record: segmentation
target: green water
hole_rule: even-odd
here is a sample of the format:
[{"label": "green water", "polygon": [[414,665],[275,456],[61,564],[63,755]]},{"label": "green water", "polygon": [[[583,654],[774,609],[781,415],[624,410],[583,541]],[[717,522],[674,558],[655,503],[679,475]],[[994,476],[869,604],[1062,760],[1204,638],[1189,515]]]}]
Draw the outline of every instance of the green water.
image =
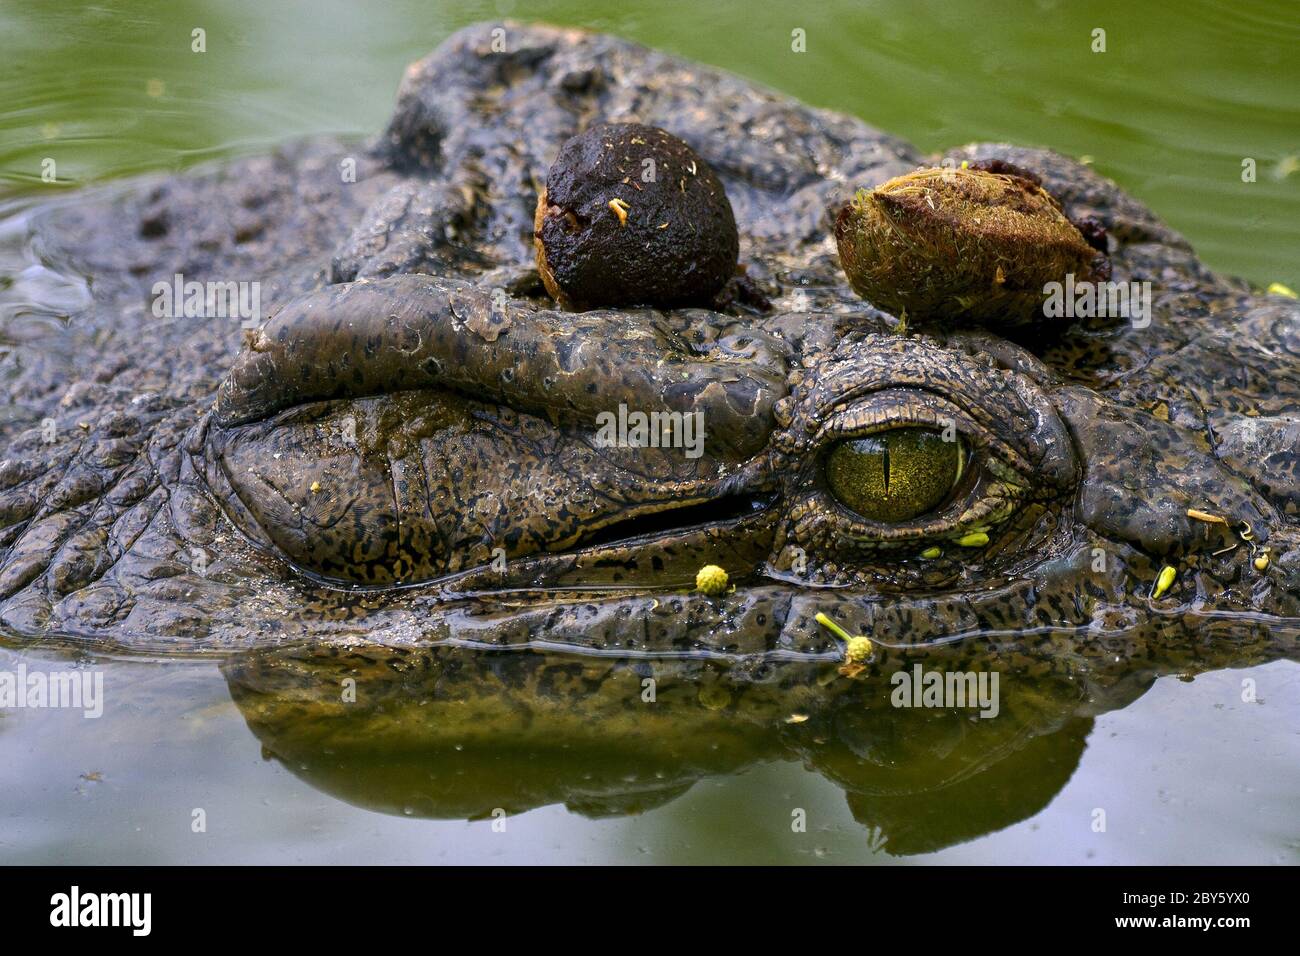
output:
[{"label": "green water", "polygon": [[[762,753],[752,738],[726,733],[695,748],[679,741],[660,752],[612,753],[557,740],[494,745],[485,757],[460,741],[431,753],[394,746],[385,731],[410,718],[391,713],[358,734],[354,746],[292,747],[315,732],[290,710],[277,736],[231,702],[231,689],[216,666],[192,662],[95,662],[104,676],[105,713],[95,720],[76,710],[11,710],[0,717],[0,861],[8,863],[339,863],[384,862],[795,863],[1294,864],[1300,861],[1295,809],[1300,788],[1299,667],[1286,663],[1204,675],[1189,683],[1163,678],[1134,704],[1088,722],[1079,719],[1024,749],[1031,755],[995,780],[881,801],[852,794],[803,762]],[[426,819],[451,804],[508,805],[541,804],[503,819]],[[661,786],[670,798],[623,812],[591,796]],[[67,668],[67,660],[30,652],[22,656],[30,670]],[[678,727],[683,736],[710,735],[708,711],[696,708],[698,725]],[[0,671],[16,669],[20,658],[0,649]],[[1255,681],[1256,703],[1242,702],[1243,680]],[[907,725],[922,732],[920,712],[909,712]],[[578,813],[547,795],[566,794]],[[794,811],[803,811],[804,829],[793,829]],[[1001,719],[986,723],[997,734],[1009,725]],[[251,723],[276,747],[264,749]],[[943,845],[934,852],[912,852],[917,845]]]},{"label": "green water", "polygon": [[[76,4],[0,2],[0,192],[41,196],[41,161],[55,159],[60,182],[80,184],[256,151],[308,132],[370,135],[385,122],[402,69],[462,24],[507,15],[604,29],[727,68],[821,106],[847,111],[930,150],[973,140],[1010,140],[1085,156],[1187,235],[1209,265],[1264,284],[1300,282],[1300,15],[1271,3],[1035,3],[1008,17],[999,3],[830,3],[793,13],[789,4],[673,2],[596,15],[593,3],[526,4],[169,2]],[[222,671],[208,663],[98,660],[110,704],[96,721],[67,710],[0,711],[0,862],[1014,862],[1117,863],[1300,863],[1300,667],[1285,663],[1158,682],[1134,703],[1058,732],[1034,768],[1055,776],[1039,807],[998,815],[997,806],[1015,804],[1017,780],[978,794],[989,807],[954,804],[942,812],[971,822],[977,836],[929,853],[892,857],[852,811],[841,786],[791,756],[759,750],[746,760],[702,759],[693,785],[644,812],[593,817],[552,802],[510,817],[503,831],[486,821],[424,819],[422,806],[391,799],[409,784],[382,752],[369,763],[269,759]],[[0,670],[67,667],[67,658],[38,649],[0,652]],[[611,758],[568,765],[574,789]],[[194,28],[206,30],[207,53],[190,52]],[[519,756],[518,789],[530,782],[528,754]],[[1106,53],[1090,51],[1095,28],[1106,30]],[[791,52],[794,29],[806,31],[807,52]],[[1244,158],[1256,160],[1256,182],[1241,181]],[[947,820],[929,820],[914,828],[943,834]],[[791,828],[792,806],[807,814],[803,832]],[[1242,701],[1247,679],[1258,688],[1254,702]]]},{"label": "green water", "polygon": [[[4,65],[0,77],[0,176],[16,183],[39,181],[42,158],[55,158],[60,177],[76,182],[190,164],[210,157],[250,152],[292,136],[325,131],[371,135],[385,123],[403,68],[462,25],[503,16],[584,26],[616,33],[739,73],[819,106],[845,111],[931,150],[975,140],[1005,140],[1085,156],[1188,236],[1207,264],[1266,285],[1276,280],[1300,288],[1300,10],[1293,2],[1036,2],[834,2],[809,5],[795,13],[784,3],[513,3],[389,3],[148,0],[87,4],[0,2]],[[191,30],[206,30],[207,53],[191,53]],[[806,53],[791,52],[794,29],[806,31]],[[1105,29],[1106,53],[1091,52],[1094,29]],[[1244,158],[1256,160],[1256,182],[1241,181]],[[603,6],[627,12],[592,13]]]}]

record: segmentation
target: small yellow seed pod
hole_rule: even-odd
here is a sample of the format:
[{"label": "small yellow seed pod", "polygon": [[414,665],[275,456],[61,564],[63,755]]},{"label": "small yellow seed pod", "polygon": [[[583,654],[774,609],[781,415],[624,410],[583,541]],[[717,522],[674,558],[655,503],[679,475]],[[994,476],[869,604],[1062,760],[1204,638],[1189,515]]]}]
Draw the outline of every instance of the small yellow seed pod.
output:
[{"label": "small yellow seed pod", "polygon": [[729,579],[725,570],[718,565],[705,565],[697,572],[696,581],[697,590],[707,595],[716,596],[725,593],[728,587]]},{"label": "small yellow seed pod", "polygon": [[1171,566],[1167,565],[1163,567],[1158,576],[1156,584],[1152,594],[1153,599],[1157,599],[1167,592],[1174,582],[1176,577],[1176,570]]},{"label": "small yellow seed pod", "polygon": [[846,643],[845,658],[848,663],[860,663],[864,661],[870,656],[872,649],[872,641],[866,636],[859,635],[850,637]]}]

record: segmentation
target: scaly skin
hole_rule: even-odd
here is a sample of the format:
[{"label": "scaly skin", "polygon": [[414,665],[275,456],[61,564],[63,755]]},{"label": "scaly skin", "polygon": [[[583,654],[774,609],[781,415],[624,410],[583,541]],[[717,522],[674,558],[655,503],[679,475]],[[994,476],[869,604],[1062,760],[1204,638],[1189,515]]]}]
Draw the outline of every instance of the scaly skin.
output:
[{"label": "scaly skin", "polygon": [[[1300,308],[1209,272],[1179,236],[1090,168],[1044,151],[988,144],[951,151],[946,160],[1002,158],[1038,173],[1072,219],[1094,216],[1110,231],[1113,280],[1153,283],[1151,325],[1077,323],[1055,338],[1008,340],[975,328],[900,335],[893,319],[855,296],[840,272],[829,223],[850,193],[935,161],[853,119],[808,108],[737,79],[608,37],[510,24],[506,53],[492,52],[489,25],[462,31],[407,73],[389,129],[367,152],[327,141],[60,205],[35,217],[35,248],[55,270],[90,277],[93,302],[68,324],[10,347],[0,487],[0,624],[14,641],[36,638],[148,653],[241,652],[227,664],[237,698],[288,661],[327,690],[290,709],[293,721],[334,707],[338,666],[381,688],[413,667],[432,678],[454,658],[455,682],[406,688],[422,699],[481,684],[493,713],[551,698],[595,716],[638,699],[639,682],[605,683],[619,668],[599,664],[587,683],[545,679],[584,667],[559,650],[609,655],[689,688],[716,678],[734,716],[751,693],[763,727],[799,706],[838,727],[844,699],[887,699],[889,675],[904,667],[999,671],[1026,688],[1049,682],[1052,716],[993,753],[1134,697],[1157,675],[1296,658],[1300,594],[1300,422]],[[533,204],[558,144],[598,118],[659,124],[692,145],[718,173],[735,208],[747,277],[772,303],[739,293],[724,310],[556,312],[533,271]],[[954,502],[906,526],[870,526],[835,504],[820,465],[829,441],[856,428],[953,419],[972,450],[973,479]],[[260,281],[266,325],[243,337],[235,319],[154,319],[149,288],[179,272],[189,280]],[[703,415],[704,450],[598,447],[596,415],[628,408]],[[820,611],[876,645],[856,682],[835,676],[842,645],[813,620]],[[719,598],[690,592],[697,568],[722,564],[737,587]],[[701,719],[695,705],[661,712],[681,729]],[[1178,571],[1167,594],[1150,596],[1163,565]],[[1224,516],[1231,528],[1190,518],[1188,508]],[[987,546],[957,545],[973,528],[987,531]],[[356,182],[342,181],[339,162],[355,160]]]}]

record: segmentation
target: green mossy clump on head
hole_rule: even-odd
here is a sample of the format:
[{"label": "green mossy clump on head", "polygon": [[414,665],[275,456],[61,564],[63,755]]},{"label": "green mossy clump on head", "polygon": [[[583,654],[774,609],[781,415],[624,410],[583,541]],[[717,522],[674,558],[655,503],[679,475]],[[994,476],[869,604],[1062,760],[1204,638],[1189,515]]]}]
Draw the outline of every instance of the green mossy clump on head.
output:
[{"label": "green mossy clump on head", "polygon": [[926,168],[891,180],[870,191],[862,190],[839,213],[834,228],[842,266],[855,292],[875,305],[910,321],[1012,328],[1044,321],[1045,286],[1073,273],[1076,281],[1099,281],[1109,277],[1108,260],[1089,243],[1040,184],[1022,175],[968,168]]},{"label": "green mossy clump on head", "polygon": [[733,211],[723,186],[706,162],[680,139],[659,128],[632,123],[595,125],[562,144],[535,209],[534,234],[538,269],[546,289],[562,308],[577,311],[605,307],[708,305],[736,273],[740,241]]}]

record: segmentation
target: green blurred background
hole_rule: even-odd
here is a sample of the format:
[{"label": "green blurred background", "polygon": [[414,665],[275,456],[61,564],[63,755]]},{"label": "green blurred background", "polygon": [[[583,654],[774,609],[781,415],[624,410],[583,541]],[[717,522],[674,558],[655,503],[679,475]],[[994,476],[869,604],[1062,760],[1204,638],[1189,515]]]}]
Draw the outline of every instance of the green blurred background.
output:
[{"label": "green blurred background", "polygon": [[[0,0],[3,114],[0,118],[0,179],[11,190],[39,184],[41,158],[55,158],[60,178],[82,182],[257,150],[292,136],[326,131],[369,135],[384,124],[403,68],[462,25],[490,18],[536,19],[606,30],[732,70],[817,105],[851,113],[930,150],[984,138],[1047,146],[1091,160],[1187,235],[1210,264],[1265,285],[1276,280],[1300,288],[1300,5],[1293,2],[1182,0],[1176,2],[943,2],[838,0],[800,8],[790,3],[702,2],[404,2],[390,3],[146,0],[87,3]],[[191,53],[191,30],[206,30],[207,53]],[[1257,182],[1242,182],[1242,160],[1256,159]],[[791,52],[791,32],[806,31],[807,52]],[[1106,30],[1106,53],[1093,53],[1092,30]]]}]

